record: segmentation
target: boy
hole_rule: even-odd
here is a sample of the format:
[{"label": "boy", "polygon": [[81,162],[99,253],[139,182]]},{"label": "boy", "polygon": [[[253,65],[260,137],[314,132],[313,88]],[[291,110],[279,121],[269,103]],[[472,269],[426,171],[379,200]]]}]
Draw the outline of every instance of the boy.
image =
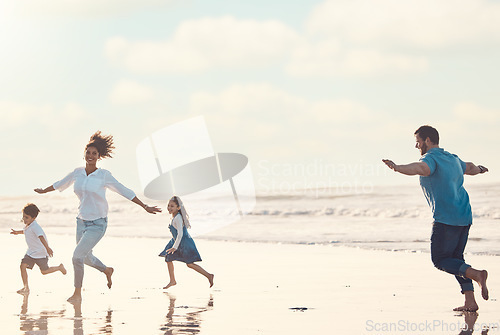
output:
[{"label": "boy", "polygon": [[28,247],[26,254],[22,260],[20,265],[21,275],[24,287],[16,292],[20,294],[28,294],[29,290],[27,274],[27,268],[31,270],[36,263],[44,275],[58,271],[60,271],[64,276],[67,272],[62,263],[56,267],[48,267],[48,256],[53,257],[53,252],[47,242],[46,236],[42,228],[35,220],[40,211],[35,204],[29,203],[22,209],[23,216],[22,220],[25,225],[24,229],[17,231],[11,228],[11,235],[24,234]]}]

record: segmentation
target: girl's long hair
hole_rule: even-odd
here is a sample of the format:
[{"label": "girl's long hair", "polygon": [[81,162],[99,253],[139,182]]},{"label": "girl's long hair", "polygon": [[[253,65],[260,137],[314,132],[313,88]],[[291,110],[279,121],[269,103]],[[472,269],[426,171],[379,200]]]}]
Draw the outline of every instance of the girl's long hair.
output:
[{"label": "girl's long hair", "polygon": [[177,196],[173,196],[170,200],[174,202],[176,205],[180,207],[180,213],[183,220],[183,222],[186,227],[187,228],[191,228],[189,220],[189,216],[187,212],[181,199]]}]

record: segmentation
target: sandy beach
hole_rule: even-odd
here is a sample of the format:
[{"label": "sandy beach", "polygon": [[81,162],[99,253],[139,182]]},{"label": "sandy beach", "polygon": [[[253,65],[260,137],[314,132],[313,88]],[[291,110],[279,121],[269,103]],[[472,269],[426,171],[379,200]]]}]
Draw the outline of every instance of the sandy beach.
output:
[{"label": "sandy beach", "polygon": [[[165,262],[157,255],[166,241],[159,239],[105,237],[94,252],[108,265],[116,268],[112,290],[107,289],[104,275],[87,266],[84,281],[84,299],[81,306],[75,306],[64,301],[72,292],[73,273],[71,263],[74,236],[48,236],[55,254],[48,264],[56,265],[63,261],[69,271],[67,277],[59,273],[42,276],[37,269],[29,272],[31,294],[24,298],[15,291],[22,287],[19,272],[19,262],[25,250],[25,243],[23,237],[4,234],[0,239],[0,245],[4,266],[0,296],[2,334],[80,334],[350,334],[460,334],[466,317],[451,310],[463,302],[454,278],[434,269],[427,253],[390,252],[334,246],[251,243],[197,240],[197,244],[204,261],[200,264],[215,275],[215,286],[209,289],[206,279],[179,263],[175,263],[178,284],[167,291],[162,290],[168,279]],[[476,267],[489,269],[490,300],[486,302],[478,298],[480,309],[477,316],[467,316],[467,321],[474,320],[476,330],[489,324],[489,335],[500,331],[496,288],[500,286],[500,271],[498,267],[498,257],[470,255],[467,260]]]}]

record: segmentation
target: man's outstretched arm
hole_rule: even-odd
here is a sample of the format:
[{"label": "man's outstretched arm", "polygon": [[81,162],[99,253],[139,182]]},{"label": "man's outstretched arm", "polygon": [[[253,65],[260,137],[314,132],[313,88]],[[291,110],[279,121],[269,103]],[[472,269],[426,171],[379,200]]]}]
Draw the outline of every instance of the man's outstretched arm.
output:
[{"label": "man's outstretched arm", "polygon": [[381,160],[391,169],[397,172],[407,175],[412,175],[429,176],[430,174],[430,169],[428,165],[426,163],[422,162],[416,162],[408,164],[402,165],[398,165],[393,162],[393,161],[385,159]]},{"label": "man's outstretched arm", "polygon": [[466,170],[464,173],[464,174],[469,175],[474,175],[481,174],[489,171],[488,170],[486,167],[485,167],[481,165],[477,165],[477,167],[474,163],[470,162],[466,162]]}]

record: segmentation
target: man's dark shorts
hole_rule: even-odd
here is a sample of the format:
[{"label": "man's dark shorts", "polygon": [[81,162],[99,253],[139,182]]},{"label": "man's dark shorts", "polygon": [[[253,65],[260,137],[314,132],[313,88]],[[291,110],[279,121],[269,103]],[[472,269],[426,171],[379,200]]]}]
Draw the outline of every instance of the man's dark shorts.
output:
[{"label": "man's dark shorts", "polygon": [[42,258],[38,258],[36,259],[31,257],[27,255],[25,255],[21,262],[27,264],[27,268],[30,269],[32,269],[33,268],[36,263],[42,272],[43,271],[49,269],[48,262],[48,257]]}]

